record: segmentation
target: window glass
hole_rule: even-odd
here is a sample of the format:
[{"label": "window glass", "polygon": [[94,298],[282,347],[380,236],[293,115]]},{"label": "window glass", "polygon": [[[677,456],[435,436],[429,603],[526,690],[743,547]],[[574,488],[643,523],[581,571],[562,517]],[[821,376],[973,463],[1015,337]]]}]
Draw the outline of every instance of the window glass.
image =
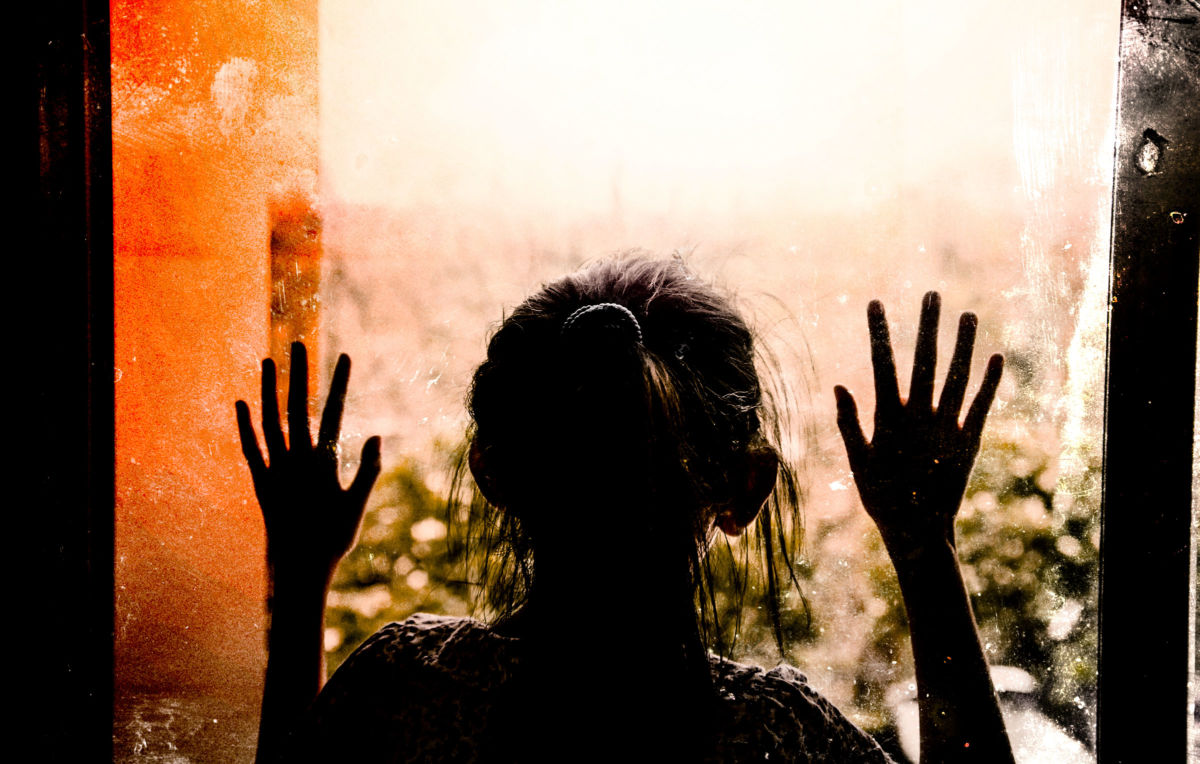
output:
[{"label": "window glass", "polygon": [[[461,402],[470,371],[482,356],[484,329],[540,283],[592,258],[638,246],[665,256],[681,251],[699,272],[739,292],[754,314],[763,339],[780,353],[799,416],[794,451],[805,480],[804,594],[813,612],[810,631],[797,625],[791,660],[863,726],[881,730],[895,717],[911,673],[902,608],[891,570],[856,496],[833,421],[832,385],[846,383],[871,405],[864,305],[877,296],[888,306],[900,357],[910,353],[920,297],[931,288],[944,295],[943,346],[948,353],[956,312],[973,309],[982,319],[976,373],[989,352],[1005,352],[1009,370],[959,524],[961,551],[989,659],[1012,670],[1001,679],[1015,703],[1022,696],[1086,746],[1092,745],[1102,379],[1117,11],[1076,4],[969,8],[929,2],[838,8],[789,3],[568,6],[530,2],[514,6],[410,4],[389,11],[372,2],[324,7],[321,22],[321,154],[329,347],[361,356],[356,427],[385,434],[388,453],[412,465],[436,496],[443,487],[434,444],[456,445],[464,423]],[[416,607],[463,611],[462,592],[440,589],[412,538],[393,539],[380,523],[376,555],[393,542],[392,577],[343,594],[343,620],[330,624],[335,661],[382,620]],[[750,618],[737,656],[770,665],[779,659],[763,622]],[[380,511],[387,520],[431,511],[397,494]]]},{"label": "window glass", "polygon": [[[177,1],[150,13],[137,4],[114,3],[114,146],[117,236],[118,496],[118,683],[156,700],[118,703],[118,725],[155,725],[162,698],[208,697],[237,683],[249,708],[261,671],[262,529],[236,441],[231,401],[256,398],[257,361],[298,335],[309,341],[323,383],[339,351],[355,359],[342,448],[351,463],[367,435],[384,435],[384,468],[358,546],[339,571],[327,616],[326,647],[331,669],[379,625],[418,610],[466,614],[470,600],[442,515],[448,469],[465,427],[462,398],[491,326],[538,285],[594,258],[635,248],[687,259],[697,272],[736,292],[780,364],[795,421],[789,450],[803,480],[805,540],[799,565],[802,589],[788,659],[860,726],[906,746],[912,668],[900,595],[878,537],[860,506],[834,423],[832,385],[847,384],[868,413],[872,396],[865,307],[875,297],[886,304],[905,379],[922,294],[943,293],[942,356],[948,355],[958,311],[980,315],[974,385],[990,352],[1004,352],[1009,366],[959,522],[960,553],[984,643],[1007,704],[1018,749],[1055,746],[1065,761],[1087,760],[1094,738],[1097,562],[1113,109],[1119,10],[1078,1],[979,7],[931,1],[850,6],[787,2],[722,3],[350,2],[236,4],[225,11]],[[772,665],[780,660],[766,624],[751,607],[734,658]],[[253,711],[241,715],[230,746],[253,733]]]}]

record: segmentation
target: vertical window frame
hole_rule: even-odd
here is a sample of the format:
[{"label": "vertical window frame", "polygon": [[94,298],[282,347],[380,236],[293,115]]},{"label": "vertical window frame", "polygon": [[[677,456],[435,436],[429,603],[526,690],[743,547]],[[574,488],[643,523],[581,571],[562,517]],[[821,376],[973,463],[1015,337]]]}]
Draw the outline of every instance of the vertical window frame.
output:
[{"label": "vertical window frame", "polygon": [[31,544],[38,578],[30,605],[38,620],[34,651],[36,675],[22,685],[21,713],[27,714],[29,747],[53,762],[112,759],[113,669],[113,559],[115,484],[114,446],[112,156],[109,8],[107,0],[50,0],[33,10],[28,88],[22,94],[28,148],[21,151],[30,189],[30,218],[36,245],[13,252],[22,285],[42,307],[27,350],[14,358],[22,397],[10,402],[22,426],[11,435],[33,434],[32,458],[38,463],[33,505],[17,504],[30,532],[13,536],[15,544]]},{"label": "vertical window frame", "polygon": [[1190,563],[1192,556],[1192,491],[1200,209],[1200,126],[1195,104],[1200,102],[1200,4],[1175,0],[1125,0],[1122,7],[1113,192],[1100,576],[1097,729],[1097,755],[1100,762],[1185,761],[1189,755]]}]

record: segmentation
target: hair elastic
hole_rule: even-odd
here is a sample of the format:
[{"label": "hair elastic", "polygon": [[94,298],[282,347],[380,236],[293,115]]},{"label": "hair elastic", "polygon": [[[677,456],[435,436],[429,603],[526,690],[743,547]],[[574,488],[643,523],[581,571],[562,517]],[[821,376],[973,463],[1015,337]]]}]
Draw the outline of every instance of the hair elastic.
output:
[{"label": "hair elastic", "polygon": [[640,344],[643,340],[642,329],[635,315],[626,307],[617,303],[607,302],[583,306],[571,313],[563,323],[561,331],[565,335],[572,331],[579,323],[581,319],[585,319],[590,323],[607,320],[604,325],[631,329],[636,342]]}]

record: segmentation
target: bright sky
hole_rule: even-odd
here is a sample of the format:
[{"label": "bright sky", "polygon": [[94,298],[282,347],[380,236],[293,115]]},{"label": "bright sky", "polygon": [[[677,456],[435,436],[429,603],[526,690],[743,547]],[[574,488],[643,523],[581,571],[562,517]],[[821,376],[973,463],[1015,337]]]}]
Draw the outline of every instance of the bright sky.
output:
[{"label": "bright sky", "polygon": [[1103,43],[1115,28],[1118,7],[1080,0],[995,3],[904,2],[717,2],[701,0],[570,2],[458,0],[327,0],[321,3],[321,173],[327,192],[342,200],[400,206],[418,203],[484,204],[557,211],[608,209],[619,194],[621,204],[666,211],[709,205],[842,205],[950,179],[971,195],[1019,185],[1014,122],[1022,96],[1048,63],[1031,54],[1049,49],[1094,75],[1080,87],[1102,85],[1115,74],[1115,35],[1111,54]]}]

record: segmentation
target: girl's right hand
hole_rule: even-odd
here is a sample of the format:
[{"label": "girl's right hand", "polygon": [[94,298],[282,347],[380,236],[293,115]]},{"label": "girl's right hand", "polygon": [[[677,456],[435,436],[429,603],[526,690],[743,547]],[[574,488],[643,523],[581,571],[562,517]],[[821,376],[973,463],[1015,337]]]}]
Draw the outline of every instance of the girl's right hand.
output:
[{"label": "girl's right hand", "polygon": [[936,409],[933,404],[940,297],[931,291],[924,299],[908,399],[901,399],[883,306],[875,300],[868,309],[876,392],[875,429],[868,443],[859,423],[855,401],[845,388],[837,387],[838,419],[862,502],[879,529],[894,564],[908,617],[917,683],[922,762],[976,761],[1012,763],[1011,746],[975,625],[954,546],[954,522],[980,442],[983,425],[1002,375],[1003,358],[992,355],[979,391],[960,425],[959,416],[964,401],[977,323],[974,314],[963,313],[949,371]]},{"label": "girl's right hand", "polygon": [[960,318],[956,346],[937,407],[933,404],[940,297],[933,291],[924,297],[908,399],[901,399],[886,318],[881,303],[873,300],[868,309],[876,395],[875,426],[871,442],[867,441],[861,428],[854,397],[843,387],[834,388],[838,406],[838,422],[864,507],[875,522],[893,556],[910,557],[935,544],[954,543],[953,525],[979,446],[984,423],[1001,377],[1004,359],[998,353],[990,358],[981,387],[961,424],[959,418],[965,395],[977,324],[975,314],[965,312]]},{"label": "girl's right hand", "polygon": [[290,381],[288,397],[288,443],[281,427],[276,386],[276,367],[269,357],[262,364],[262,429],[267,448],[267,460],[263,458],[245,401],[237,401],[236,408],[240,439],[266,526],[268,566],[274,579],[321,579],[326,584],[338,562],[354,544],[370,490],[380,471],[380,437],[369,438],[363,448],[359,468],[349,488],[343,489],[339,481],[337,448],[351,361],[344,353],[337,362],[315,445],[310,434],[307,404],[308,379],[306,347],[298,342],[292,344]]}]

